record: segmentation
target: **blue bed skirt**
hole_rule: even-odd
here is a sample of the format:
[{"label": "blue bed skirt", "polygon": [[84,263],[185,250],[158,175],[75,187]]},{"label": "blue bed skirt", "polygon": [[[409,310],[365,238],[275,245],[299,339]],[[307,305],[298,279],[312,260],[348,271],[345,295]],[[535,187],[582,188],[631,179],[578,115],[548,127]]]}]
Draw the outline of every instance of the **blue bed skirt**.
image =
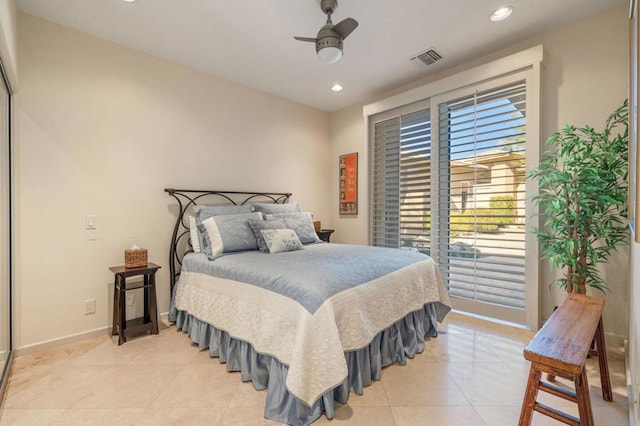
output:
[{"label": "blue bed skirt", "polygon": [[425,305],[423,309],[410,313],[375,336],[369,345],[361,349],[345,353],[348,369],[348,376],[340,385],[326,392],[310,407],[299,400],[287,390],[285,384],[288,370],[288,366],[269,355],[257,353],[250,343],[233,338],[225,332],[182,311],[173,311],[170,319],[176,322],[177,329],[187,333],[192,341],[203,350],[208,348],[211,357],[218,357],[221,363],[226,363],[228,371],[240,371],[242,381],[252,381],[255,390],[267,390],[267,399],[264,415],[268,419],[292,425],[308,425],[325,413],[328,419],[333,419],[335,411],[334,401],[344,404],[348,401],[349,393],[363,394],[363,388],[371,384],[372,380],[381,380],[382,368],[395,363],[406,364],[406,359],[424,351],[426,337],[437,337],[437,321],[442,319],[450,309],[437,302]]}]

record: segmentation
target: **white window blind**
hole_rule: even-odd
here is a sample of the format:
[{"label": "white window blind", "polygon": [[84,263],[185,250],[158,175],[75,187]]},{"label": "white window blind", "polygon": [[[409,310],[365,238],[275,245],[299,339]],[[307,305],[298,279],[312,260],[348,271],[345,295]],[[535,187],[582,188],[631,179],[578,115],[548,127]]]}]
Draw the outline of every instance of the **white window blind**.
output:
[{"label": "white window blind", "polygon": [[431,169],[431,133],[430,110],[424,109],[419,111],[394,117],[374,123],[373,129],[372,218],[372,244],[376,246],[409,248],[429,253],[430,249]]},{"label": "white window blind", "polygon": [[446,280],[450,295],[474,302],[488,303],[511,309],[525,309],[525,228],[526,84],[522,81],[440,103],[438,107],[439,142],[438,173],[439,226],[435,257]]}]

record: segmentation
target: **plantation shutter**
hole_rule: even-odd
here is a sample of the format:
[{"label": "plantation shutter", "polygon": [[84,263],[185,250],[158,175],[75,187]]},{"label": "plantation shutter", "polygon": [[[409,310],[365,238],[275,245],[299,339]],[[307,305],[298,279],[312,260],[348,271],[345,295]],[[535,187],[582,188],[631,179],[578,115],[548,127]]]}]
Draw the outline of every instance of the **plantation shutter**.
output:
[{"label": "plantation shutter", "polygon": [[525,195],[526,83],[522,81],[440,103],[438,107],[439,137],[438,178],[439,226],[435,257],[443,274],[451,296],[473,303],[484,303],[517,310],[525,310]]},{"label": "plantation shutter", "polygon": [[430,241],[429,231],[431,178],[430,170],[431,152],[431,132],[430,111],[425,109],[413,113],[401,115],[375,123],[373,127],[373,135],[372,234],[372,244],[376,246],[389,247],[399,247],[418,250],[428,253]]}]

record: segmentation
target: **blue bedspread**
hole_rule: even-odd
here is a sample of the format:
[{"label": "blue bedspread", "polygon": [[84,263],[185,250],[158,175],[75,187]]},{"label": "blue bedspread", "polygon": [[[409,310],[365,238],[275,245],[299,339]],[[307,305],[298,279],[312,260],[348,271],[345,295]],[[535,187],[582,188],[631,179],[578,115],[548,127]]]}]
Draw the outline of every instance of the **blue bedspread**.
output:
[{"label": "blue bedspread", "polygon": [[326,300],[343,291],[374,280],[411,264],[429,259],[426,255],[413,251],[366,246],[318,243],[305,246],[303,250],[273,254],[256,251],[242,252],[223,256],[208,262],[205,255],[189,255],[184,258],[183,271],[197,272],[237,281],[253,284],[295,300],[311,313],[315,312]]}]

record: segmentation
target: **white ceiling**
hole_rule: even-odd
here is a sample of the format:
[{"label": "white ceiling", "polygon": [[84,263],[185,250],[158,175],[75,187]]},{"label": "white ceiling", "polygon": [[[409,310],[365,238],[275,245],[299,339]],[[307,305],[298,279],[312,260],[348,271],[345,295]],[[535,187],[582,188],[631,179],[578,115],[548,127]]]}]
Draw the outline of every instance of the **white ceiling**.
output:
[{"label": "white ceiling", "polygon": [[[333,17],[335,23],[351,16],[361,24],[345,41],[343,58],[336,64],[324,64],[316,57],[314,44],[294,41],[293,35],[314,37],[326,19],[316,0],[138,0],[133,4],[120,0],[17,0],[19,10],[96,36],[320,109],[331,112],[364,100],[381,91],[401,85],[465,62],[538,34],[624,4],[629,0],[506,0],[515,10],[507,21],[492,23],[488,18],[490,11],[504,4],[502,0],[341,0]],[[412,56],[433,46],[444,58],[430,67],[418,66],[408,60]],[[337,81],[346,88],[338,94],[328,90]]]}]

